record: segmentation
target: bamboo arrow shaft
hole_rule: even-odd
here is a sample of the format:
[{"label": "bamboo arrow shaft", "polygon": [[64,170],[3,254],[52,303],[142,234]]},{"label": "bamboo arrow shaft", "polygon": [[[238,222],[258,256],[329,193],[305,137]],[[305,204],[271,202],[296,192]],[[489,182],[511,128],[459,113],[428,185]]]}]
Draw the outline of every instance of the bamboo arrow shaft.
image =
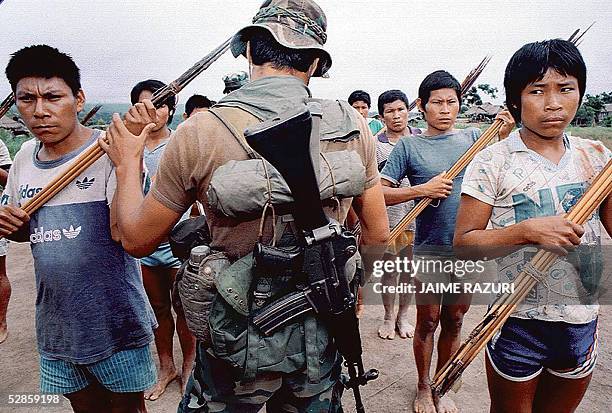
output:
[{"label": "bamboo arrow shaft", "polygon": [[0,104],[0,118],[1,118],[7,113],[10,108],[15,102],[15,97],[13,93],[10,93]]},{"label": "bamboo arrow shaft", "polygon": [[[477,153],[486,147],[497,135],[503,124],[502,120],[497,119],[460,158],[445,174],[445,178],[452,180],[458,176],[462,170],[466,168],[469,163],[473,160]],[[395,227],[391,230],[389,240],[389,246],[399,237],[406,227],[418,217],[433,200],[430,198],[423,198],[408,214],[401,219]]]},{"label": "bamboo arrow shaft", "polygon": [[[527,270],[523,270],[515,280],[515,291],[511,294],[505,294],[495,301],[483,319],[451,358],[435,376],[432,383],[432,387],[438,394],[443,395],[448,391],[466,368],[475,358],[486,344],[502,326],[516,308],[524,299],[538,281],[538,277],[531,274]],[[568,220],[581,225],[587,221],[606,198],[612,194],[612,160],[610,160],[599,174],[594,179],[590,187],[567,215]],[[529,263],[540,274],[546,274],[552,265],[559,257],[551,252],[540,250]]]},{"label": "bamboo arrow shaft", "polygon": [[[93,164],[98,159],[105,154],[97,142],[88,149],[79,155],[65,171],[57,176],[37,194],[21,207],[29,214],[34,212],[51,199],[77,177]],[[218,47],[198,62],[177,79],[165,87],[157,91],[152,98],[152,103],[157,107],[161,106],[169,96],[177,94],[181,90],[198,75],[206,69],[224,53],[229,47],[231,38],[229,38]]]}]

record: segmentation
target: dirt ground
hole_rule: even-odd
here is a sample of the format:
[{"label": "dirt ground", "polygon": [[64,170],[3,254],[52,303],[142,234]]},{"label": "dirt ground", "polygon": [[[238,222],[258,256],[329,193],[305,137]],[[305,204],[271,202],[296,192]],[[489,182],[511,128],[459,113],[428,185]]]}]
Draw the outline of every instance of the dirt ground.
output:
[{"label": "dirt ground", "polygon": [[[34,321],[35,288],[32,259],[28,245],[12,243],[7,259],[7,268],[13,291],[8,313],[9,336],[7,341],[0,345],[0,413],[9,412],[31,413],[38,412],[71,412],[69,405],[66,400],[61,407],[26,407],[16,408],[7,404],[9,394],[38,393],[38,359],[35,340]],[[381,340],[376,336],[377,322],[382,315],[382,306],[368,306],[361,321],[364,346],[364,363],[367,368],[379,368],[381,377],[361,390],[368,413],[410,412],[415,390],[416,376],[410,339]],[[577,412],[583,413],[609,411],[612,404],[612,384],[608,381],[612,374],[612,325],[610,306],[603,306],[599,322],[600,352],[597,366],[590,386]],[[458,394],[451,394],[463,412],[488,412],[489,405],[483,357],[481,355],[468,369],[463,377],[463,384]],[[152,413],[165,412],[175,412],[180,397],[178,384],[174,381],[160,399],[154,402],[147,402],[148,411]],[[466,316],[464,334],[468,333],[484,313],[484,307],[473,307]],[[352,411],[352,397],[349,393],[344,399],[346,411]],[[410,312],[414,317],[414,307]],[[177,359],[180,354],[175,351]]]}]

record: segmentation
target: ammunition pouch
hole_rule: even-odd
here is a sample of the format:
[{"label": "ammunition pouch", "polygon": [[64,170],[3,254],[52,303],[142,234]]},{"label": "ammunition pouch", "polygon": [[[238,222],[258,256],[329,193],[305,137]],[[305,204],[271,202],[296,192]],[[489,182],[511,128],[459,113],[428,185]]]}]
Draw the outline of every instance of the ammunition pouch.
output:
[{"label": "ammunition pouch", "polygon": [[291,276],[299,273],[302,269],[304,257],[303,255],[304,251],[299,246],[279,247],[265,245],[261,243],[257,243],[253,253],[254,263],[256,272],[260,274],[265,274],[269,276]]},{"label": "ammunition pouch", "polygon": [[257,374],[265,372],[282,372],[289,373],[306,367],[310,383],[315,383],[328,372],[320,369],[331,367],[336,356],[336,351],[330,339],[326,328],[311,314],[278,329],[270,336],[266,336],[253,324],[249,309],[249,302],[253,301],[253,307],[257,291],[265,298],[259,304],[263,305],[287,291],[282,285],[286,283],[288,277],[279,274],[273,281],[268,283],[269,278],[262,283],[254,274],[253,255],[249,254],[221,271],[215,282],[218,293],[212,304],[208,321],[211,339],[210,350],[215,356],[228,362],[234,369],[235,378],[244,382],[253,381]]},{"label": "ammunition pouch", "polygon": [[[246,214],[260,214],[271,198],[275,205],[287,204],[294,201],[288,186],[278,171],[269,163],[261,158],[237,161],[230,161],[216,169],[211,179],[207,194],[209,206],[229,217],[242,217]],[[343,150],[339,151],[322,153],[320,167],[320,194],[322,200],[334,198],[348,198],[360,195],[365,189],[365,168],[358,153],[354,151]]]},{"label": "ammunition pouch", "polygon": [[[357,248],[355,236],[335,222],[314,232],[312,243],[302,248],[292,247],[291,251],[292,263],[287,262],[287,248],[270,247],[258,245],[255,250],[261,258],[255,260],[255,266],[253,322],[264,335],[268,336],[281,327],[296,321],[305,314],[313,312],[320,316],[328,314],[337,314],[348,310],[354,305],[358,283],[351,283],[356,270]],[[276,297],[264,307],[262,302],[270,297],[265,296],[261,286],[274,281],[281,275],[292,274],[291,280],[284,283],[290,287],[285,294]],[[281,271],[266,272],[269,262],[273,263],[282,261]],[[265,250],[267,254],[260,254],[260,250]]]}]

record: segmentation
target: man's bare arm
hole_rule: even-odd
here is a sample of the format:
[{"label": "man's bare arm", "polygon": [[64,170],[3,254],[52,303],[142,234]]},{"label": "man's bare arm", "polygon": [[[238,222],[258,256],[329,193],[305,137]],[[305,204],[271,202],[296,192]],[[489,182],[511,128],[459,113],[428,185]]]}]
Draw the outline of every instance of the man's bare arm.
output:
[{"label": "man's bare arm", "polygon": [[376,185],[368,189],[353,201],[353,208],[359,219],[362,231],[360,248],[365,274],[362,284],[366,282],[372,273],[373,263],[376,260],[381,259],[386,249],[389,238],[389,224],[383,197],[381,184],[377,183]]},{"label": "man's bare arm", "polygon": [[389,238],[389,225],[382,191],[382,187],[379,183],[374,186],[366,190],[358,197],[353,200],[353,208],[359,219],[361,225],[362,235],[362,243],[365,245],[386,245]]},{"label": "man's bare arm", "polygon": [[441,198],[445,198],[449,196],[452,190],[452,180],[446,179],[441,176],[445,173],[442,173],[424,184],[411,186],[412,187],[399,188],[393,187],[392,183],[382,177],[383,192],[385,203],[388,206],[397,204],[420,198],[428,197],[434,199]]},{"label": "man's bare arm", "polygon": [[117,202],[118,227],[123,248],[130,254],[136,257],[144,257],[154,252],[158,245],[165,241],[174,226],[182,215],[168,208],[159,202],[149,193],[141,202],[137,202],[134,197],[129,194],[129,185],[125,185],[126,189],[120,190],[118,186],[114,202]]},{"label": "man's bare arm", "polygon": [[567,253],[564,247],[580,244],[580,238],[584,232],[582,227],[571,222],[562,216],[554,216],[538,218],[532,218],[501,229],[486,229],[493,207],[473,197],[463,194],[461,199],[455,227],[454,242],[454,247],[474,248],[473,253],[491,258],[509,253],[508,247],[530,244],[546,246],[561,254]]},{"label": "man's bare arm", "polygon": [[424,197],[424,193],[416,186],[407,187],[399,188],[393,187],[390,182],[383,179],[382,182],[382,189],[384,197],[385,204],[389,206],[398,204],[419,198]]},{"label": "man's bare arm", "polygon": [[124,249],[133,256],[142,257],[151,254],[161,242],[165,239],[172,228],[179,219],[181,214],[164,206],[149,194],[145,198],[142,189],[141,175],[142,155],[145,140],[153,124],[148,124],[139,136],[132,136],[116,113],[106,135],[108,143],[100,140],[100,145],[107,153],[116,167],[117,187],[111,207],[113,218],[116,223],[114,238],[119,238]]}]

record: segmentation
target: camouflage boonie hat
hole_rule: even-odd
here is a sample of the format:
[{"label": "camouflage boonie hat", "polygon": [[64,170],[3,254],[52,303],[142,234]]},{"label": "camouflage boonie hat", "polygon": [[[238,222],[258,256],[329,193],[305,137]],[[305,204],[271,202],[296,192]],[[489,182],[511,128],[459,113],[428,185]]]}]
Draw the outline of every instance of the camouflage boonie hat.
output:
[{"label": "camouflage boonie hat", "polygon": [[323,47],[327,39],[326,31],[327,21],[323,11],[313,0],[266,0],[252,20],[253,24],[242,28],[233,38],[231,42],[231,49],[234,57],[246,54],[246,44],[249,39],[250,32],[254,29],[264,29],[271,33],[277,42],[288,48],[297,49],[317,49],[319,53],[319,62],[312,76],[321,76],[327,72],[332,63],[331,56]]},{"label": "camouflage boonie hat", "polygon": [[238,89],[248,83],[249,79],[248,74],[244,71],[232,73],[224,76],[223,79],[225,86],[223,93],[226,94]]}]

